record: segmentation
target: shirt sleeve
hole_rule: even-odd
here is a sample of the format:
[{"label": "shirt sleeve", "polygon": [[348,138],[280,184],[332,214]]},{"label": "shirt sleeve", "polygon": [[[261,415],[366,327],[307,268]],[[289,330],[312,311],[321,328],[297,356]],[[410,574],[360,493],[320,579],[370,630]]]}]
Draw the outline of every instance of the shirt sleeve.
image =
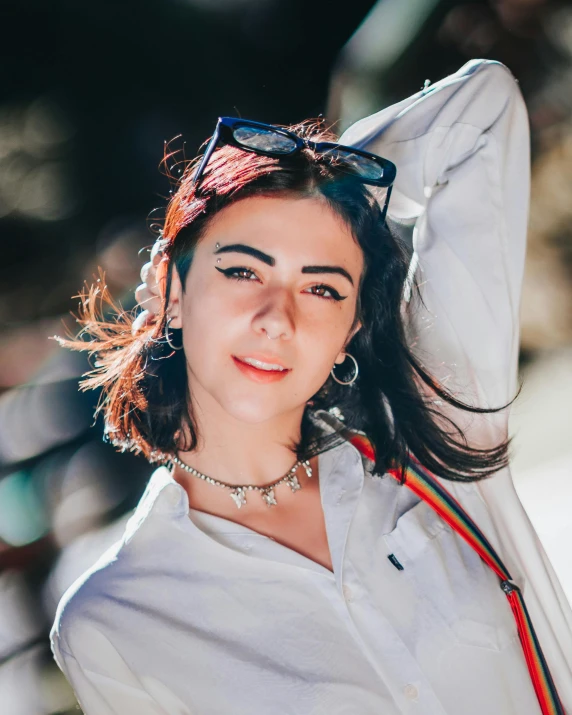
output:
[{"label": "shirt sleeve", "polygon": [[[382,155],[397,164],[397,176],[389,209],[390,218],[414,224],[411,275],[416,274],[422,299],[410,307],[408,331],[411,348],[424,367],[460,399],[477,406],[496,407],[507,403],[516,392],[519,337],[519,303],[524,264],[530,181],[529,133],[526,109],[517,83],[505,65],[493,61],[473,60],[452,75],[401,102],[350,126],[339,141]],[[453,418],[480,447],[495,444],[506,434],[508,415],[475,419],[473,414],[454,410]]]},{"label": "shirt sleeve", "polygon": [[81,645],[77,654],[72,654],[68,648],[64,648],[56,631],[52,629],[51,646],[56,661],[72,688],[84,715],[167,715],[168,711],[161,706],[149,693],[109,641],[93,628],[81,628]]},{"label": "shirt sleeve", "polygon": [[[387,157],[397,165],[397,176],[389,210],[390,218],[412,224],[414,253],[410,273],[418,279],[422,300],[407,310],[409,345],[423,366],[459,398],[478,407],[500,407],[516,396],[519,342],[519,309],[525,254],[530,184],[529,130],[526,109],[517,83],[506,66],[494,61],[472,60],[455,73],[403,101],[355,123],[342,136],[340,141]],[[477,521],[501,555],[515,581],[521,586],[535,629],[566,710],[572,713],[572,612],[557,577],[516,492],[508,468],[487,479],[474,483],[475,492],[486,507],[485,518]],[[442,405],[437,408],[457,422],[474,446],[491,447],[508,435],[508,409],[496,414],[476,415]],[[459,489],[456,496],[471,514],[471,506]]]}]

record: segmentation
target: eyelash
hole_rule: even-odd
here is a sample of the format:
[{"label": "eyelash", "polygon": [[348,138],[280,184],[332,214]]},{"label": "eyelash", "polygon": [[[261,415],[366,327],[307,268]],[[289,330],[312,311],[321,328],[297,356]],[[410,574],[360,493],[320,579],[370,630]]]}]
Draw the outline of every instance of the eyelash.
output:
[{"label": "eyelash", "polygon": [[[236,274],[243,273],[247,273],[251,276],[256,276],[255,272],[248,268],[241,266],[224,269],[215,266],[216,270],[223,274],[228,279],[239,281],[249,281],[253,278],[242,276]],[[322,295],[315,293],[311,293],[326,300],[332,300],[339,302],[346,299],[347,296],[342,296],[332,287],[326,284],[319,284],[311,287],[314,289],[323,289],[327,291],[331,294],[330,296]]]}]

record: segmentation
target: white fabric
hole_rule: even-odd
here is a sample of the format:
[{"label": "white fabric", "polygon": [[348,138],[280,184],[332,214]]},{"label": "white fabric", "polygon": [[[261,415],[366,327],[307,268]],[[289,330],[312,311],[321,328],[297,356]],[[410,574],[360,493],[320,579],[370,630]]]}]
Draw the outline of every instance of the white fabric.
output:
[{"label": "white fabric", "polygon": [[[496,578],[469,547],[424,504],[389,476],[370,476],[353,446],[345,443],[319,456],[320,491],[334,573],[296,552],[239,524],[190,509],[186,493],[163,468],[156,471],[120,542],[70,588],[61,601],[51,636],[56,660],[72,684],[86,715],[166,715],[369,714],[478,715],[486,713],[539,715],[540,711],[527,671],[510,608]],[[430,88],[351,127],[341,140],[374,151],[397,161],[398,178],[391,209],[416,220],[415,243],[428,314],[419,310],[409,329],[425,365],[441,377],[454,370],[456,388],[466,398],[493,405],[509,401],[515,388],[519,295],[525,240],[528,193],[528,140],[526,116],[518,89],[508,70],[497,63],[475,62]],[[507,470],[479,484],[446,484],[498,549],[524,595],[565,707],[572,713],[572,617],[554,573],[521,506]],[[504,434],[507,415],[475,420],[469,429],[475,437],[486,441]],[[386,557],[392,553],[405,568],[398,570]]]},{"label": "white fabric", "polygon": [[[157,470],[122,540],[70,589],[61,603],[52,636],[55,657],[72,684],[86,715],[168,713],[249,715],[275,713],[340,715],[347,713],[396,715],[400,713],[458,714],[461,701],[464,715],[541,713],[528,675],[512,614],[496,577],[482,561],[430,508],[388,475],[381,478],[367,474],[356,448],[346,443],[319,456],[320,491],[335,574],[291,549],[232,521],[190,510],[187,495],[164,468]],[[470,484],[459,488],[486,522],[486,510]],[[400,572],[386,557],[393,553],[404,567]]]},{"label": "white fabric", "polygon": [[[426,367],[449,386],[462,399],[479,406],[496,407],[507,403],[516,393],[519,338],[519,305],[525,254],[530,182],[529,136],[526,109],[517,84],[508,69],[498,62],[473,60],[451,76],[397,104],[352,125],[339,140],[380,154],[396,162],[398,173],[389,213],[396,218],[415,220],[414,244],[424,306],[416,305],[410,340]],[[475,486],[477,493],[486,505],[491,525],[480,524],[521,588],[565,708],[572,713],[572,611],[549,561],[515,491],[508,468]],[[494,416],[468,418],[456,410],[453,418],[474,438],[489,446],[508,433],[508,410]],[[460,499],[472,517],[471,504]]]}]

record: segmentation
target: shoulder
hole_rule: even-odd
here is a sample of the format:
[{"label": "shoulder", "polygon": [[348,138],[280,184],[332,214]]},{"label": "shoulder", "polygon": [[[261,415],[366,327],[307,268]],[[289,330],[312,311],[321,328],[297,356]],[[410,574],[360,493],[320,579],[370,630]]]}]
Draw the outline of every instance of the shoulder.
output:
[{"label": "shoulder", "polygon": [[125,571],[125,562],[127,555],[123,540],[117,542],[104,552],[97,562],[80,576],[65,592],[59,602],[50,635],[52,648],[65,654],[76,656],[86,642],[85,631],[103,622],[107,603],[114,595],[117,585]]},{"label": "shoulder", "polygon": [[53,626],[50,634],[52,646],[69,655],[75,655],[91,641],[86,636],[87,632],[116,635],[129,624],[134,627],[132,620],[142,607],[156,602],[164,567],[165,542],[178,534],[177,522],[184,517],[188,506],[184,490],[170,479],[168,470],[159,467],[154,473],[137,507],[127,522],[120,538],[99,557],[96,562],[69,586],[59,601]]}]

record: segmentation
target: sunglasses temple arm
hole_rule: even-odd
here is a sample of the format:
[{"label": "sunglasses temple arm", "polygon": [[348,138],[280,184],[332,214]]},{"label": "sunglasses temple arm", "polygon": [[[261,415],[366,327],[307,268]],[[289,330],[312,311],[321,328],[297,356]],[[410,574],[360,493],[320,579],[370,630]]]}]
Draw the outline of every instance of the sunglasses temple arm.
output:
[{"label": "sunglasses temple arm", "polygon": [[387,213],[390,198],[393,186],[394,185],[390,185],[388,188],[384,205],[382,212],[382,220],[385,221]]},{"label": "sunglasses temple arm", "polygon": [[200,178],[214,151],[218,143],[220,136],[219,127],[218,123],[215,131],[208,145],[204,155],[198,168],[194,176],[193,180],[193,184],[196,184]]}]

